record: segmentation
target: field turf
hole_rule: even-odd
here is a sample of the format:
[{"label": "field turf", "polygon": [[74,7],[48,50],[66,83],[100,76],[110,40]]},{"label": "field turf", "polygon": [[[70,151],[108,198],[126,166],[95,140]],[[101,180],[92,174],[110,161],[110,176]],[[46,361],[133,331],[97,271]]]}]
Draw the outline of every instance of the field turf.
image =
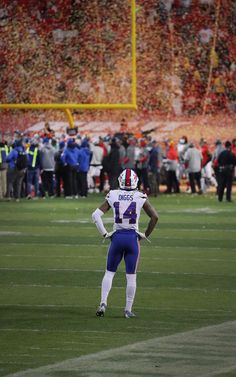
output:
[{"label": "field turf", "polygon": [[[159,214],[159,224],[151,236],[151,243],[141,242],[141,256],[138,272],[138,284],[134,310],[137,315],[135,319],[123,319],[123,312],[125,297],[125,276],[123,262],[115,277],[105,318],[96,318],[95,312],[100,299],[100,287],[105,265],[108,242],[103,243],[91,219],[91,212],[104,200],[104,195],[95,194],[86,199],[71,200],[59,199],[36,200],[15,202],[0,202],[1,217],[0,228],[0,376],[5,376],[12,373],[38,367],[81,356],[158,337],[214,325],[236,320],[236,203],[218,203],[213,193],[206,196],[176,195],[163,195],[149,199]],[[112,231],[112,214],[110,210],[104,217],[107,229]],[[144,230],[148,220],[143,212],[140,223],[140,231]],[[236,370],[219,376],[221,377],[236,376]]]}]

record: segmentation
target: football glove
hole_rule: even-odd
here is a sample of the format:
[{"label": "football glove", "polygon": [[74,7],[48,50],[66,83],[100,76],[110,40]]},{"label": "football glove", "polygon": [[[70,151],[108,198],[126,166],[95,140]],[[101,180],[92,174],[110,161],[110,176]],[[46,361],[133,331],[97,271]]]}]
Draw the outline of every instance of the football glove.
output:
[{"label": "football glove", "polygon": [[144,233],[137,231],[136,232],[138,235],[139,240],[146,240],[150,243],[151,242],[146,236]]},{"label": "football glove", "polygon": [[112,235],[113,235],[114,231],[106,233],[103,237],[104,237],[103,243],[104,242],[105,242],[106,239],[111,239]]}]

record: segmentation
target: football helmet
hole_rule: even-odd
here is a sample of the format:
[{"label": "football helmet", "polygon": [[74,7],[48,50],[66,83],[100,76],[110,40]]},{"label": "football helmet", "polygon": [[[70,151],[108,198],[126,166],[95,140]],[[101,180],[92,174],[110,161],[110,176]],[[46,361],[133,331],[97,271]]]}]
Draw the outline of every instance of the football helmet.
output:
[{"label": "football helmet", "polygon": [[136,173],[131,169],[124,169],[118,178],[119,185],[120,189],[129,190],[134,190],[137,188],[138,182],[138,177]]}]

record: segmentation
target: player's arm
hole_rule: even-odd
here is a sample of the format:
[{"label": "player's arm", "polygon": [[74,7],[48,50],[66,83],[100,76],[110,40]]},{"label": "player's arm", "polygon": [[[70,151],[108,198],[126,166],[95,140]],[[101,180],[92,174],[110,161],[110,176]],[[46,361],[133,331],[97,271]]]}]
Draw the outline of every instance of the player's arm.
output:
[{"label": "player's arm", "polygon": [[102,217],[110,208],[110,206],[108,202],[106,200],[103,204],[92,213],[92,219],[96,226],[100,234],[104,237],[106,236],[108,232],[104,226],[102,219]]},{"label": "player's arm", "polygon": [[143,206],[143,208],[145,212],[149,217],[150,219],[147,228],[145,232],[145,236],[147,237],[151,234],[155,227],[158,220],[158,215],[156,211],[153,206],[151,206],[150,202],[147,200],[146,200]]}]

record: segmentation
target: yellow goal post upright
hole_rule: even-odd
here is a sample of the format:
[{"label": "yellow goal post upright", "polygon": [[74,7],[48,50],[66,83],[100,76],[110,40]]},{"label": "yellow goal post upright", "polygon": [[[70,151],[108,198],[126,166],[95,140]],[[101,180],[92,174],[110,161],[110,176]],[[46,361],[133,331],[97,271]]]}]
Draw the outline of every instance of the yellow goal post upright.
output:
[{"label": "yellow goal post upright", "polygon": [[79,109],[80,110],[104,110],[108,109],[129,110],[137,110],[137,88],[136,65],[136,0],[131,0],[131,60],[132,68],[131,91],[131,103],[86,103],[82,104],[70,103],[66,104],[58,103],[52,104],[46,103],[38,104],[36,103],[32,104],[28,103],[10,104],[0,104],[0,110],[8,109],[31,110],[63,110],[67,117],[69,123],[69,127],[72,128],[74,127],[73,116],[72,118],[71,110]]}]

